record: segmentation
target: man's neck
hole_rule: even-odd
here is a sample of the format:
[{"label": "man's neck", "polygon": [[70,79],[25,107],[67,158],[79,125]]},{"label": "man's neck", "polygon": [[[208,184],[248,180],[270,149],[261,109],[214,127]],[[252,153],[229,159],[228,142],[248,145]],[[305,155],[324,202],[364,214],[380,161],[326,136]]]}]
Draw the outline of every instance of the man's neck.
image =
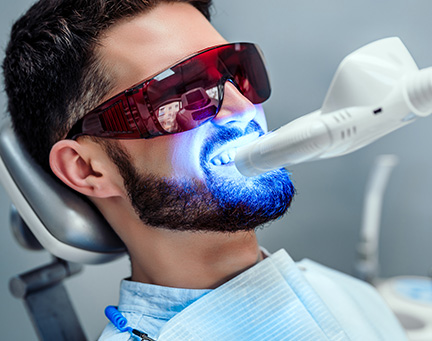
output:
[{"label": "man's neck", "polygon": [[254,232],[221,233],[197,232],[176,232],[160,229],[147,229],[143,234],[143,240],[136,240],[133,245],[129,244],[129,252],[132,264],[132,280],[147,283],[173,287],[201,289],[206,288],[214,288],[222,284],[254,265],[263,258]]}]

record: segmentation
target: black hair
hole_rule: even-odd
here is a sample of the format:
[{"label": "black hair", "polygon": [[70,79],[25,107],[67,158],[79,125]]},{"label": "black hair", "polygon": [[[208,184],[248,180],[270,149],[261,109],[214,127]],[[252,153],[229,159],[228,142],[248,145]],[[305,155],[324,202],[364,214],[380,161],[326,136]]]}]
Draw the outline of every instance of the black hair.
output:
[{"label": "black hair", "polygon": [[131,17],[149,10],[163,2],[182,2],[189,3],[195,7],[210,21],[211,0],[38,0],[13,26],[3,65],[5,88],[8,98],[8,108],[14,129],[32,156],[44,169],[49,171],[49,155],[52,145],[63,137],[74,122],[98,104],[111,88],[111,81],[94,52],[102,32],[123,18]]}]

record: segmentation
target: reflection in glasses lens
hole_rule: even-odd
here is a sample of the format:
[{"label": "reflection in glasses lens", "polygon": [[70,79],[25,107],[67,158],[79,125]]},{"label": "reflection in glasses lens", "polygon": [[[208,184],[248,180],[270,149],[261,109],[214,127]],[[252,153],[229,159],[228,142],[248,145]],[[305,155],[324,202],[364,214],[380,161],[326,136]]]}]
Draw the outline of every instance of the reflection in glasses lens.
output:
[{"label": "reflection in glasses lens", "polygon": [[160,107],[158,111],[158,119],[163,129],[167,131],[167,132],[174,133],[179,131],[179,127],[177,121],[176,122],[176,117],[178,113],[181,108],[181,101],[174,101],[176,102],[172,102]]}]

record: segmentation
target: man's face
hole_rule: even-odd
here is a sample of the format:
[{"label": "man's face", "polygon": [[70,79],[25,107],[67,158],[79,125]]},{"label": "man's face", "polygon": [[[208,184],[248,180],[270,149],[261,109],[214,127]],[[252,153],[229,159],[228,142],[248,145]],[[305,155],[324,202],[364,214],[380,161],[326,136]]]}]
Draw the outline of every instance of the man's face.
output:
[{"label": "man's face", "polygon": [[[216,117],[197,128],[176,134],[147,139],[117,141],[121,151],[111,153],[122,175],[133,206],[143,222],[149,225],[172,228],[178,224],[184,229],[224,230],[214,227],[217,217],[228,215],[232,218],[223,220],[223,225],[231,225],[226,229],[233,231],[237,225],[244,229],[253,228],[284,213],[289,205],[294,190],[286,171],[277,171],[252,179],[243,177],[236,169],[232,160],[236,148],[266,132],[267,128],[263,110],[260,105],[254,105],[239,92],[233,84],[226,82],[224,89],[224,99],[220,111]],[[107,98],[167,68],[175,62],[202,49],[227,43],[204,17],[191,5],[178,3],[160,5],[150,12],[120,23],[111,28],[102,39],[99,53],[115,80],[116,87],[108,94]],[[172,124],[169,117],[169,108],[166,108],[166,125]],[[266,216],[255,219],[256,214]]]}]

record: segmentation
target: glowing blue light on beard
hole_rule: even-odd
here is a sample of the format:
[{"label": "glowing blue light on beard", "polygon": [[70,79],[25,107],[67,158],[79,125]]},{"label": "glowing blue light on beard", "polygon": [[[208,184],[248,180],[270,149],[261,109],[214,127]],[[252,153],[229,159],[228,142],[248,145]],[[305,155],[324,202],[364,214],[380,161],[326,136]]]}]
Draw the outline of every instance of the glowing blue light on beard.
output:
[{"label": "glowing blue light on beard", "polygon": [[265,215],[272,216],[279,213],[284,213],[287,207],[286,205],[291,199],[294,194],[294,188],[287,171],[283,169],[272,171],[255,177],[249,178],[244,176],[238,172],[234,165],[228,165],[216,166],[210,163],[209,158],[213,151],[228,143],[250,133],[257,132],[264,133],[259,125],[252,120],[244,132],[237,128],[219,127],[204,143],[200,156],[200,165],[205,175],[207,187],[214,197],[219,201],[222,206],[246,206],[250,208],[250,212],[260,211]]}]

